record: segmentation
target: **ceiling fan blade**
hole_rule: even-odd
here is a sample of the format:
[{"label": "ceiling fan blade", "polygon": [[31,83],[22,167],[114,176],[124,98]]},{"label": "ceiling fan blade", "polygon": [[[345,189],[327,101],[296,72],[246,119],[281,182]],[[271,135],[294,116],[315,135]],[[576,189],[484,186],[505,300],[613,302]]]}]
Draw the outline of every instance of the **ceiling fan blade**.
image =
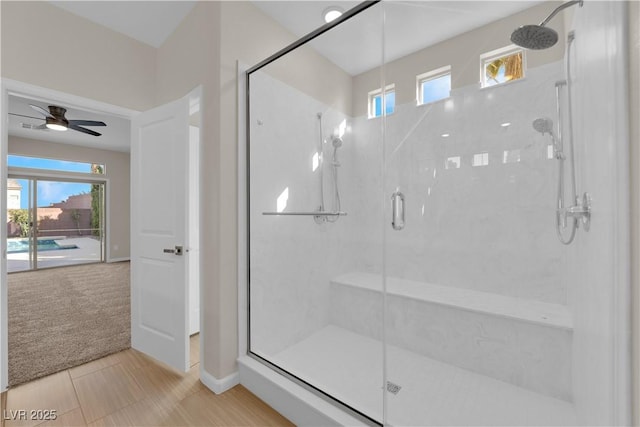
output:
[{"label": "ceiling fan blade", "polygon": [[84,128],[74,124],[69,124],[68,128],[81,132],[95,136],[100,136],[101,134],[92,130]]},{"label": "ceiling fan blade", "polygon": [[35,117],[29,116],[13,113],[7,113],[10,115],[27,118],[38,120],[45,120],[44,118],[40,117]]},{"label": "ceiling fan blade", "polygon": [[54,117],[49,111],[39,106],[31,104],[29,104],[31,108],[38,112],[42,114],[46,117]]},{"label": "ceiling fan blade", "polygon": [[103,122],[99,121],[81,120],[69,120],[69,124],[84,126],[105,126],[107,125]]}]

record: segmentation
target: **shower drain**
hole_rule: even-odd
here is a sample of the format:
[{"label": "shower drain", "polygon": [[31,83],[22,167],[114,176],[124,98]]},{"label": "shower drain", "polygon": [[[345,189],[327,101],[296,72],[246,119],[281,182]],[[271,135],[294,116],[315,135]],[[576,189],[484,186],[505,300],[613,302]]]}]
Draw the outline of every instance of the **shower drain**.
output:
[{"label": "shower drain", "polygon": [[387,383],[386,387],[387,391],[395,395],[399,392],[402,387],[401,386],[396,384],[389,381],[387,381]]}]

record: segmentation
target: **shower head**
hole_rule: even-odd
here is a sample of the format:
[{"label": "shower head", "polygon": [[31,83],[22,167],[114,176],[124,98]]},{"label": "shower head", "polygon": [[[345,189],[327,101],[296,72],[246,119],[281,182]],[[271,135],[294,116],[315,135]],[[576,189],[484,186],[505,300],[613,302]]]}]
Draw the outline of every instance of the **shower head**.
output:
[{"label": "shower head", "polygon": [[336,149],[341,147],[343,143],[343,140],[338,136],[334,136],[336,135],[332,136],[332,143],[334,148],[336,148]]},{"label": "shower head", "polygon": [[544,20],[538,25],[525,25],[518,28],[511,33],[511,41],[518,46],[534,50],[540,50],[549,48],[556,44],[558,40],[558,33],[545,25],[560,11],[577,3],[581,8],[584,0],[571,0],[559,6]]},{"label": "shower head", "polygon": [[538,118],[533,121],[532,125],[535,130],[543,135],[546,133],[548,133],[553,136],[553,122],[551,119],[547,118]]},{"label": "shower head", "polygon": [[556,31],[551,28],[540,25],[524,25],[512,32],[511,41],[518,46],[534,50],[539,50],[546,49],[556,44],[558,40],[558,35]]}]

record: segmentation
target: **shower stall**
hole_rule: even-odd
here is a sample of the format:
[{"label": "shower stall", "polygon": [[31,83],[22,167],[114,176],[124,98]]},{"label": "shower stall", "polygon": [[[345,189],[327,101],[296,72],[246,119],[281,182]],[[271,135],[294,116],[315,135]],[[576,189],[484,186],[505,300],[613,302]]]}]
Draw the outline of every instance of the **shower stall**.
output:
[{"label": "shower stall", "polygon": [[506,1],[385,1],[365,2],[247,71],[245,173],[246,186],[244,239],[246,284],[242,283],[241,337],[246,333],[246,354],[240,358],[241,381],[287,416],[288,403],[270,401],[269,383],[259,372],[277,376],[272,387],[294,387],[364,424],[403,425],[622,425],[630,424],[628,150],[627,71],[627,3],[606,1],[540,2]]}]

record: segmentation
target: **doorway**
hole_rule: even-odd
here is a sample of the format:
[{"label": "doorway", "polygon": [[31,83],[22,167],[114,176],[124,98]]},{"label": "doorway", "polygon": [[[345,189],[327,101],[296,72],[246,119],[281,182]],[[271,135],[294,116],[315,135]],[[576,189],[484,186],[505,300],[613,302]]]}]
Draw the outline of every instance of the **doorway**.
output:
[{"label": "doorway", "polygon": [[[139,168],[133,164],[130,170],[128,155],[126,161],[127,169],[112,166],[122,161],[119,151],[128,152],[129,130],[130,120],[138,115],[137,111],[130,110],[44,88],[10,80],[2,79],[2,99],[0,116],[16,112],[9,108],[9,99],[24,98],[43,102],[43,106],[49,102],[82,111],[83,117],[88,116],[87,112],[99,113],[100,117],[95,118],[102,120],[105,113],[117,121],[118,125],[109,123],[100,139],[103,150],[113,150],[106,161],[108,162],[103,190],[106,194],[104,206],[106,213],[102,224],[110,223],[109,231],[103,224],[103,255],[105,262],[100,267],[119,261],[128,261],[130,257],[128,248],[131,236],[128,231],[129,221],[118,222],[122,215],[126,216],[130,215],[128,186],[129,170],[135,171]],[[199,180],[198,166],[201,125],[201,88],[197,88],[189,94],[189,111],[186,116],[191,126],[190,145],[189,183],[185,190],[191,198],[187,215],[195,230],[189,232],[190,236],[197,235],[199,220],[198,216]],[[0,389],[6,389],[8,377],[7,360],[8,340],[6,314],[8,310],[7,303],[7,269],[6,254],[7,228],[3,227],[0,233],[4,258],[0,264],[0,317],[4,318],[0,326],[0,346],[3,350],[0,354]],[[199,336],[200,319],[199,278],[197,274],[192,274],[187,284],[189,297],[185,304],[185,308],[190,311],[190,316],[186,316],[185,332],[193,337],[185,343],[185,352],[189,352],[188,341],[192,343],[194,353],[200,353]],[[10,172],[21,178],[29,178],[29,171],[7,171],[7,162],[9,147],[9,129],[4,127],[4,132],[0,133],[0,170],[4,171],[6,180]],[[188,270],[197,273],[200,254],[197,239],[193,239],[184,258],[190,258]],[[7,188],[3,184],[0,188],[0,219],[7,221]],[[104,139],[110,129],[122,130],[126,127],[127,131],[125,136],[116,140]],[[42,153],[54,156],[58,154],[52,147],[42,146]],[[49,178],[48,173],[35,172],[35,176],[41,180]],[[51,269],[51,273],[57,273],[62,270]],[[120,182],[125,175],[128,183]],[[125,192],[126,188],[126,197],[121,197]],[[35,187],[31,191],[38,191]]]}]

